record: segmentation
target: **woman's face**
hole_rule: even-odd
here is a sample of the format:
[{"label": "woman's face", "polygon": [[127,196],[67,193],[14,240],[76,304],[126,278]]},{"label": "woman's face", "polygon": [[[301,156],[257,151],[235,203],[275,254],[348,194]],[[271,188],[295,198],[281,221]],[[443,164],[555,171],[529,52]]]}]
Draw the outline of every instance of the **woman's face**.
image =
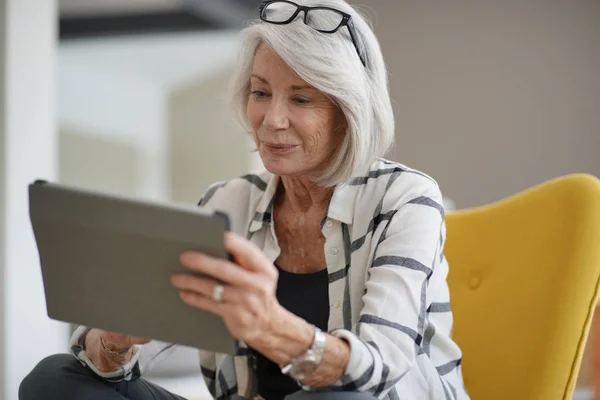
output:
[{"label": "woman's face", "polygon": [[256,51],[250,84],[250,91],[247,112],[258,151],[267,170],[276,175],[299,177],[314,177],[319,176],[330,160],[345,134],[346,125],[343,113],[325,94],[311,87],[302,79],[267,45],[261,44]]}]

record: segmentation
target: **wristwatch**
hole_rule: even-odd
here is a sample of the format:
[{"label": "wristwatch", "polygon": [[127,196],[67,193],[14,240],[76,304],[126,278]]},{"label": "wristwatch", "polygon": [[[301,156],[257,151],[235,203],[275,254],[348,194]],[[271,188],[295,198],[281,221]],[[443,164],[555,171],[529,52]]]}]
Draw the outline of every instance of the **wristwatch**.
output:
[{"label": "wristwatch", "polygon": [[324,350],[326,339],[326,334],[322,332],[319,328],[313,325],[314,331],[314,337],[312,345],[303,355],[292,359],[291,363],[281,368],[282,373],[289,376],[298,381],[300,381],[308,377],[314,373],[319,366],[321,362]]}]

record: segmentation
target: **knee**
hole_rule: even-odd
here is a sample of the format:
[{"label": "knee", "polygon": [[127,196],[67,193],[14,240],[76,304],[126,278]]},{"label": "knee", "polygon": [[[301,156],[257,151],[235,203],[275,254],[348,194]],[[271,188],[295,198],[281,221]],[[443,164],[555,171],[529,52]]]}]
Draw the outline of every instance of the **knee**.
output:
[{"label": "knee", "polygon": [[73,355],[67,354],[54,354],[40,361],[26,377],[22,381],[19,388],[19,400],[38,399],[46,397],[53,397],[50,395],[55,387],[57,388],[64,384],[67,375],[67,371],[73,367],[78,368],[80,365]]}]

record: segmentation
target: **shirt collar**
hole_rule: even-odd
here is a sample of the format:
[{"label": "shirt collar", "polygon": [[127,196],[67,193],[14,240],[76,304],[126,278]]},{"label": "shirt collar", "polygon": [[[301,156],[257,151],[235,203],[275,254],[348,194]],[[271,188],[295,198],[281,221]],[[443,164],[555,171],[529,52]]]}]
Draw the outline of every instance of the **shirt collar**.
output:
[{"label": "shirt collar", "polygon": [[[343,183],[336,186],[327,211],[327,218],[333,219],[346,224],[352,224],[355,213],[355,207],[356,199],[360,185],[352,184],[350,180],[348,183]],[[253,233],[272,223],[273,217],[273,208],[275,196],[280,181],[280,177],[275,175],[270,175],[265,189],[254,211],[254,215],[249,230],[252,234]]]},{"label": "shirt collar", "polygon": [[254,211],[253,219],[250,225],[249,231],[253,233],[259,230],[263,227],[272,223],[273,204],[279,181],[279,177],[275,175],[269,174],[267,184]]}]

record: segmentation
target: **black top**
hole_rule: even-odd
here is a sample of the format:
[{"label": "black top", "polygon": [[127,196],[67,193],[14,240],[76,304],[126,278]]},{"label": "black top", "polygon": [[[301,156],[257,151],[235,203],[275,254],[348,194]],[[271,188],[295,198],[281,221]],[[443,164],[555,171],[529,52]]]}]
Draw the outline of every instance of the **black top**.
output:
[{"label": "black top", "polygon": [[[327,269],[315,273],[301,274],[291,273],[283,270],[277,266],[279,274],[276,296],[279,302],[284,308],[326,332],[329,316],[328,277]],[[258,392],[265,400],[281,400],[286,396],[301,389],[292,378],[282,374],[279,366],[256,351],[256,369],[258,384]]]}]

